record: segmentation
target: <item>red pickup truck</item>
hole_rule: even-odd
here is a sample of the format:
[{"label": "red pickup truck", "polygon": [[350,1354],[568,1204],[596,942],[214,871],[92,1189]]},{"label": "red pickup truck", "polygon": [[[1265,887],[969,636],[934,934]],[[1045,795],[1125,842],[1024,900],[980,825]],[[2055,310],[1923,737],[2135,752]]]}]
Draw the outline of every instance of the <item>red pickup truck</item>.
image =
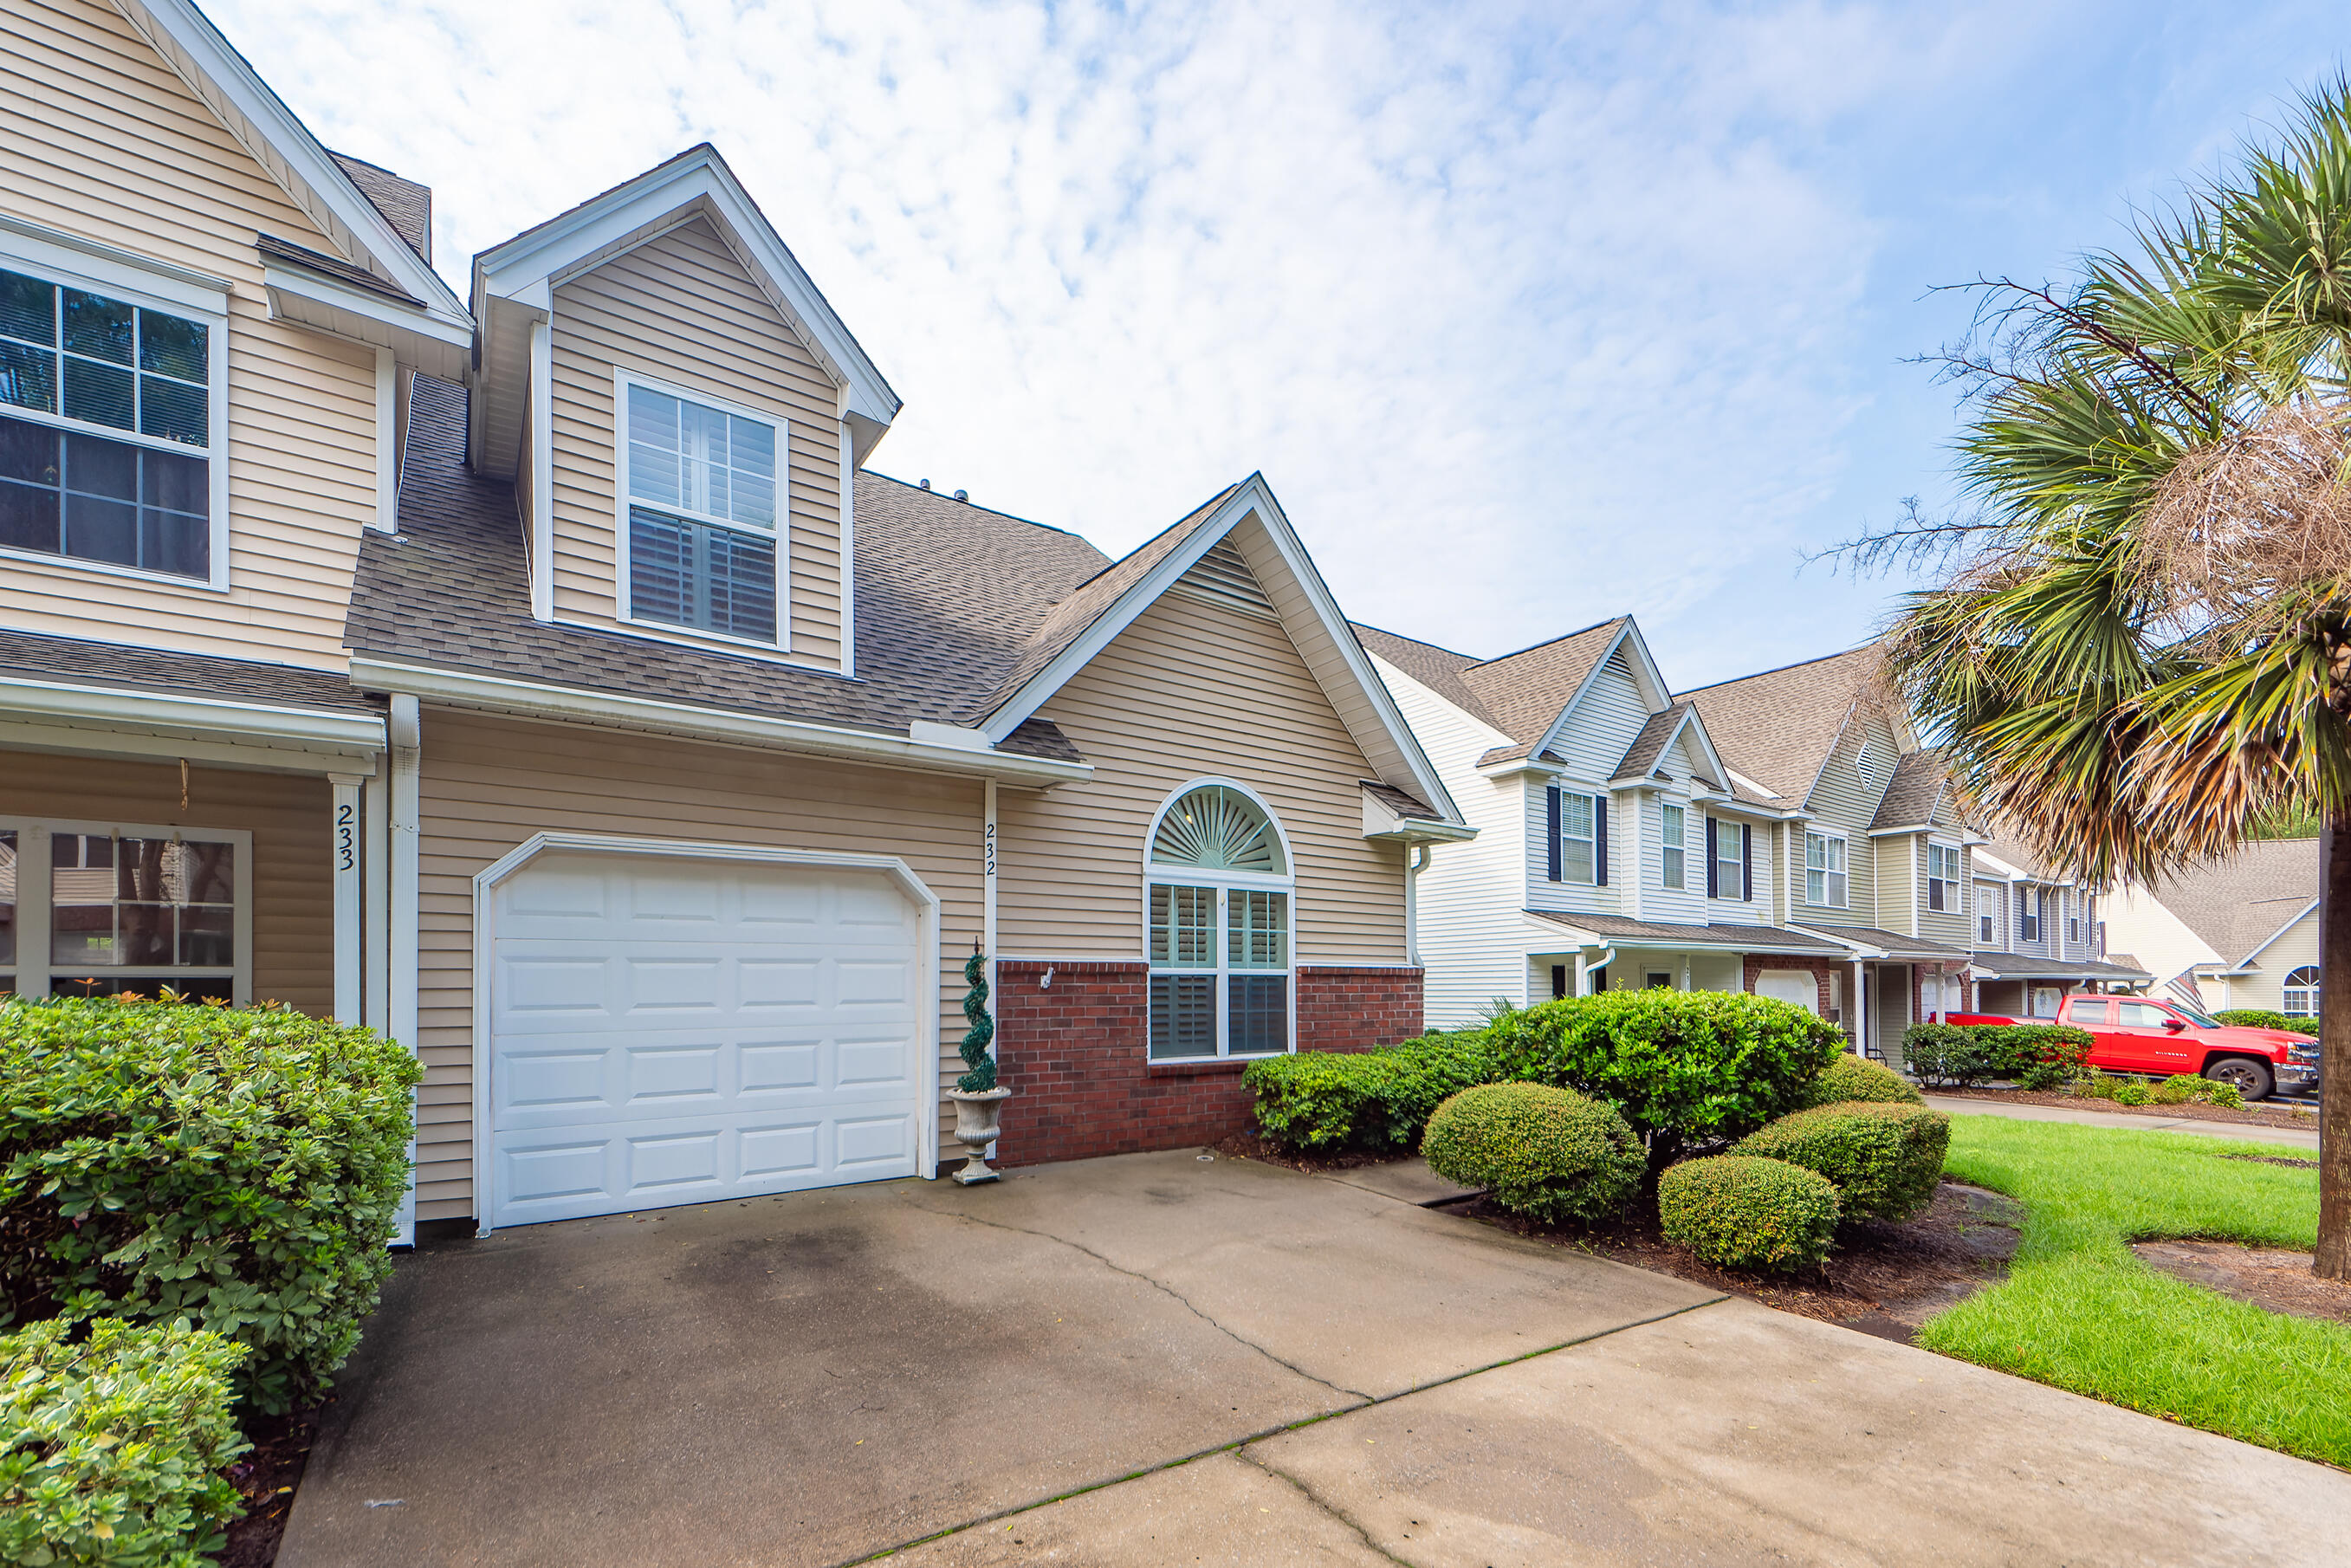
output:
[{"label": "red pickup truck", "polygon": [[2065,998],[2056,1019],[1952,1013],[1944,1020],[1954,1025],[2068,1024],[2089,1031],[2094,1042],[2088,1060],[2092,1066],[2108,1071],[2158,1074],[2193,1073],[2234,1085],[2248,1102],[2266,1098],[2276,1087],[2298,1092],[2315,1086],[2319,1073],[2318,1042],[2314,1036],[2284,1030],[2225,1025],[2201,1012],[2177,1003],[2143,997],[2077,995]]}]

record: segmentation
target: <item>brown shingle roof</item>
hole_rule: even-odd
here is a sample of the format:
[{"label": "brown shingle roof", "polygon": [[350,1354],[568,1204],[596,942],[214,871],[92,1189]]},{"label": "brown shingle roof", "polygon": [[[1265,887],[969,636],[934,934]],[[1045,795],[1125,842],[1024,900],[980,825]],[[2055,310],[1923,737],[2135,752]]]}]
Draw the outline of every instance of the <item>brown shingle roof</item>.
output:
[{"label": "brown shingle roof", "polygon": [[1527,910],[1528,915],[1604,938],[1656,945],[1733,946],[1752,951],[1779,951],[1835,956],[1847,949],[1804,932],[1769,925],[1724,923],[1700,925],[1647,922],[1622,916],[1547,910]]},{"label": "brown shingle roof", "polygon": [[381,714],[382,703],[353,689],[341,674],[225,658],[153,650],[0,629],[0,671],[67,684],[204,697],[334,712]]},{"label": "brown shingle roof", "polygon": [[402,239],[429,266],[431,262],[431,188],[402,177],[380,166],[340,153],[329,153]]},{"label": "brown shingle roof", "polygon": [[2250,841],[2232,856],[2207,862],[2178,874],[2153,891],[2163,905],[2232,966],[2240,963],[2319,895],[2320,866],[2317,838]]},{"label": "brown shingle roof", "polygon": [[1689,704],[1677,703],[1651,716],[1614,772],[1612,778],[1646,777],[1655,769],[1666,745],[1684,718],[1693,711]]},{"label": "brown shingle roof", "polygon": [[1462,679],[1463,672],[1479,664],[1476,658],[1360,623],[1351,623],[1365,650],[1401,670],[1404,674],[1479,720],[1499,728],[1476,693]]},{"label": "brown shingle roof", "polygon": [[1517,744],[1505,756],[1524,756],[1534,748],[1593,670],[1628,618],[1621,616],[1469,668],[1461,678],[1478,696],[1499,727]]},{"label": "brown shingle roof", "polygon": [[1899,759],[1871,825],[1875,829],[1915,826],[1928,823],[1941,796],[1948,771],[1941,748],[1926,748],[1904,754]]},{"label": "brown shingle roof", "polygon": [[1681,694],[1682,699],[1696,704],[1716,747],[1729,767],[1787,799],[1804,800],[1876,666],[1876,649],[1867,646]]},{"label": "brown shingle roof", "polygon": [[256,250],[263,259],[287,262],[422,309],[424,303],[397,285],[365,269],[329,255],[265,234],[257,235]]}]

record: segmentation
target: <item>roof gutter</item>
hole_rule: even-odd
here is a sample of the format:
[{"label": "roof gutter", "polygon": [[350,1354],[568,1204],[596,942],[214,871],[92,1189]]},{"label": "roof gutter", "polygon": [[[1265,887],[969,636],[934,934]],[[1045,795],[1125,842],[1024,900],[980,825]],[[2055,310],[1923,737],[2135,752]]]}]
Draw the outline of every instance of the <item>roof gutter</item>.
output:
[{"label": "roof gutter", "polygon": [[514,680],[441,668],[353,656],[350,679],[361,689],[410,694],[435,703],[550,720],[649,731],[928,772],[980,778],[1040,788],[1092,777],[1092,765],[925,742],[860,729]]},{"label": "roof gutter", "polygon": [[247,741],[254,740],[369,756],[384,749],[384,723],[381,716],[189,695],[152,690],[86,685],[0,674],[0,716],[58,722],[96,722],[142,731],[166,729]]}]

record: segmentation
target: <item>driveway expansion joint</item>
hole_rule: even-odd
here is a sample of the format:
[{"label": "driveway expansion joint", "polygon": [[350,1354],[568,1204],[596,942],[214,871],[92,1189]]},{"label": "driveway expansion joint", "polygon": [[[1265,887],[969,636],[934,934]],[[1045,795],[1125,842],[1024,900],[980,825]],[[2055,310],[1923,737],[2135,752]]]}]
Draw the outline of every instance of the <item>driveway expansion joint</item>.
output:
[{"label": "driveway expansion joint", "polygon": [[1416,1564],[1382,1545],[1367,1527],[1340,1508],[1319,1496],[1310,1485],[1262,1458],[1253,1452],[1251,1444],[1244,1444],[1236,1450],[1237,1458],[1294,1490],[1308,1504],[1349,1530],[1371,1551],[1400,1568],[1416,1568]]}]

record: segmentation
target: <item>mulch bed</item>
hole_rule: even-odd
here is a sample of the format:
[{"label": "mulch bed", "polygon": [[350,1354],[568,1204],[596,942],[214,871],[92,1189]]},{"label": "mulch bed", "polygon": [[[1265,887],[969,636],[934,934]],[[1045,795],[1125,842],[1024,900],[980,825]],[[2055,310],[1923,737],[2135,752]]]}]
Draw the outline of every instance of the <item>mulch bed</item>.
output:
[{"label": "mulch bed", "polygon": [[314,1407],[285,1417],[257,1417],[246,1428],[254,1448],[226,1473],[244,1499],[246,1513],[227,1527],[227,1546],[218,1561],[221,1568],[270,1568],[276,1560],[282,1533],[316,1434],[319,1411]]},{"label": "mulch bed", "polygon": [[1249,1160],[1301,1172],[1313,1173],[1353,1169],[1390,1163],[1405,1157],[1393,1151],[1366,1152],[1358,1149],[1324,1155],[1294,1153],[1269,1141],[1254,1131],[1238,1133],[1208,1146],[1210,1152],[1226,1158]]},{"label": "mulch bed", "polygon": [[1940,1088],[1925,1091],[1929,1094],[2016,1103],[2025,1103],[2125,1114],[2224,1122],[2314,1131],[2318,1119],[2314,1112],[2285,1106],[2254,1105],[2241,1110],[2194,1103],[2168,1105],[2126,1106],[2101,1098],[2011,1089],[1980,1088]]},{"label": "mulch bed", "polygon": [[2311,1252],[2215,1240],[2171,1240],[2135,1242],[2132,1249],[2151,1267],[2271,1312],[2351,1324],[2351,1283],[2322,1279],[2311,1273]]},{"label": "mulch bed", "polygon": [[1510,1231],[1755,1300],[1763,1305],[1907,1343],[1924,1321],[2004,1276],[2006,1260],[2019,1246],[2022,1209],[2003,1196],[1946,1180],[1927,1212],[1905,1224],[1861,1221],[1841,1230],[1837,1247],[1820,1270],[1786,1276],[1716,1269],[1661,1236],[1653,1208],[1601,1225],[1547,1227],[1510,1214],[1483,1197],[1444,1207]]}]

